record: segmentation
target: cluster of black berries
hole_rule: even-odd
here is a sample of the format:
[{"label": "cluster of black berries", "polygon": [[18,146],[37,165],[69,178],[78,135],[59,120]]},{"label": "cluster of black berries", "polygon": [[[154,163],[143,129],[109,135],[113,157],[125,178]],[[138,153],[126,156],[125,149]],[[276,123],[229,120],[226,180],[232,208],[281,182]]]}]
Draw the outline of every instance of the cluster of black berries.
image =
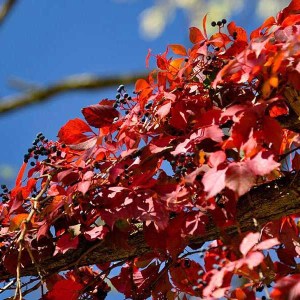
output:
[{"label": "cluster of black berries", "polygon": [[[30,158],[37,160],[42,156],[49,156],[50,154],[55,152],[58,157],[61,155],[61,151],[60,151],[55,144],[50,147],[49,148],[48,141],[42,133],[38,133],[35,139],[32,144],[32,147],[28,148],[28,152],[24,156],[24,162],[27,163],[29,162]],[[44,161],[48,163],[51,161],[50,158],[46,158]],[[36,162],[32,161],[30,163],[31,166],[35,166]],[[66,147],[66,145],[62,144],[61,146],[62,148]]]},{"label": "cluster of black berries", "polygon": [[225,19],[220,20],[222,21],[219,21],[215,22],[217,21],[212,21],[211,24],[212,27],[219,26],[219,27],[223,27],[227,22],[227,20]]},{"label": "cluster of black berries", "polygon": [[132,97],[128,95],[128,94],[125,89],[125,87],[124,85],[120,85],[117,90],[116,99],[116,100],[113,106],[114,108],[118,108],[119,107],[124,109],[125,108],[125,114],[129,114],[127,113],[130,111],[123,106],[127,104],[128,106],[128,101],[131,101],[132,99]]},{"label": "cluster of black berries", "polygon": [[6,185],[4,184],[1,185],[2,193],[0,193],[0,195],[2,198],[2,203],[4,203],[8,201],[9,199],[8,195],[9,191]]},{"label": "cluster of black berries", "polygon": [[185,174],[187,171],[191,171],[195,166],[194,160],[195,156],[196,156],[194,152],[192,152],[190,153],[180,154],[180,155],[176,157],[176,160],[172,160],[170,163],[173,168],[175,167],[175,171],[174,172],[176,176],[175,177],[175,178],[177,182],[180,181],[181,176]]},{"label": "cluster of black berries", "polygon": [[[24,155],[24,162],[27,163],[28,163],[29,159],[32,157],[37,160],[39,157],[39,155],[48,155],[49,153],[49,151],[43,146],[48,143],[48,141],[42,133],[38,133],[35,139],[32,144],[32,147],[28,148],[28,150],[27,154]],[[31,161],[33,162],[30,162],[30,165],[33,166],[35,165],[35,162]]]}]

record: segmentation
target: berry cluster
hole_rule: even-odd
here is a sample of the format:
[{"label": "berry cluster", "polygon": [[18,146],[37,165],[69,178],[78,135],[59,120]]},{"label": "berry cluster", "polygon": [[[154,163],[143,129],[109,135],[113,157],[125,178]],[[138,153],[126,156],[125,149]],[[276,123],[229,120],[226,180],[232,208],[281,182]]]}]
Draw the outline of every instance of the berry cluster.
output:
[{"label": "berry cluster", "polygon": [[[24,162],[27,164],[32,157],[35,161],[31,161],[30,164],[31,166],[35,166],[40,156],[45,156],[48,158],[44,159],[44,162],[49,163],[51,162],[49,155],[55,153],[56,156],[59,157],[61,156],[61,150],[55,145],[51,145],[42,133],[38,133],[35,139],[32,144],[32,147],[28,148],[28,152],[24,156]],[[63,144],[62,143],[61,148],[65,148],[66,146],[67,145]]]},{"label": "berry cluster", "polygon": [[212,27],[219,26],[219,27],[223,27],[227,22],[227,20],[225,19],[220,20],[222,21],[219,21],[215,22],[217,21],[212,21],[211,24]]},{"label": "berry cluster", "polygon": [[176,160],[172,160],[170,163],[173,168],[175,167],[175,168],[174,172],[176,176],[175,177],[176,181],[180,181],[181,176],[186,175],[184,174],[188,171],[192,171],[194,169],[195,165],[195,160],[196,154],[193,152],[189,153],[187,153],[178,155],[176,158]]},{"label": "berry cluster", "polygon": [[2,203],[4,203],[9,200],[8,193],[9,195],[9,191],[10,192],[5,184],[3,184],[1,185],[2,193],[0,193],[0,197],[2,197]]},{"label": "berry cluster", "polygon": [[125,114],[128,114],[131,107],[129,103],[132,99],[132,97],[127,93],[124,85],[120,85],[117,90],[116,99],[116,100],[113,106],[115,108],[120,108],[123,110],[124,110]]}]

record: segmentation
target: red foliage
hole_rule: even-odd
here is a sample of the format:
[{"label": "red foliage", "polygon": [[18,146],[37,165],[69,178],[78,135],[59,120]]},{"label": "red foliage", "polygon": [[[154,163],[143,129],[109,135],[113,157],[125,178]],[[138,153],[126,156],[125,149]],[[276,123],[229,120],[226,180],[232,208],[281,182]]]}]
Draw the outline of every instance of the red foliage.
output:
[{"label": "red foliage", "polygon": [[[285,99],[286,87],[299,91],[300,67],[300,32],[299,1],[295,0],[275,18],[269,18],[248,37],[246,31],[231,21],[228,25],[226,34],[223,21],[216,33],[207,38],[205,16],[202,31],[195,27],[190,28],[189,37],[193,45],[190,49],[178,44],[170,44],[165,53],[155,56],[158,69],[150,73],[147,79],[140,79],[136,82],[134,96],[129,96],[124,86],[120,86],[115,100],[105,99],[98,103],[82,109],[84,119],[69,120],[58,132],[59,141],[48,141],[40,134],[25,158],[13,189],[4,195],[0,208],[1,235],[0,251],[3,258],[1,268],[14,276],[32,263],[33,256],[37,265],[43,258],[43,253],[53,255],[59,259],[63,254],[70,255],[77,249],[103,241],[103,245],[130,250],[129,236],[142,229],[150,251],[145,254],[125,261],[118,275],[111,277],[110,272],[116,266],[109,263],[98,266],[101,272],[97,272],[91,267],[77,268],[66,274],[50,274],[45,278],[48,291],[42,299],[104,299],[109,289],[107,280],[127,298],[140,299],[175,299],[186,294],[211,299],[226,297],[232,299],[255,299],[255,294],[275,281],[275,286],[271,294],[274,299],[300,299],[298,267],[295,258],[300,255],[300,241],[295,216],[290,216],[265,224],[259,232],[239,233],[234,240],[222,235],[226,226],[233,225],[240,227],[236,220],[236,204],[240,197],[253,188],[285,175],[287,171],[282,162],[282,156],[290,159],[288,167],[290,172],[299,171],[299,134],[282,128],[280,118],[289,114],[291,109]],[[220,239],[202,247],[194,240],[213,226],[218,227]],[[33,167],[28,170],[28,161],[40,156]],[[193,256],[194,252],[205,254],[203,259]],[[146,61],[147,66],[151,55],[149,51]],[[237,275],[244,279],[236,281]]]}]

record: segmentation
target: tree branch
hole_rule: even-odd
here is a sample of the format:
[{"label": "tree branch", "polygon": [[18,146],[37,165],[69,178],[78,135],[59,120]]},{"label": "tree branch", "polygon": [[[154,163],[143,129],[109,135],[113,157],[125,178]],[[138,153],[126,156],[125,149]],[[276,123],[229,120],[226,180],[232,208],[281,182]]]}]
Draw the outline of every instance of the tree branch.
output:
[{"label": "tree branch", "polygon": [[[257,226],[261,226],[270,221],[278,219],[283,216],[294,214],[300,212],[300,182],[298,173],[295,175],[290,175],[260,186],[254,188],[240,199],[237,206],[237,222],[238,226],[231,226],[226,229],[225,234],[229,236],[233,236],[239,233],[253,230],[257,230]],[[86,241],[82,241],[77,250],[69,251],[65,254],[46,257],[39,264],[41,269],[45,272],[50,274],[56,272],[69,269],[76,265],[81,266],[107,262],[124,260],[150,252],[151,248],[145,243],[142,228],[129,238],[130,249],[124,249],[107,245],[104,241],[98,244],[99,248],[94,246],[97,242],[93,243],[89,243]],[[200,243],[220,238],[220,233],[218,228],[211,222],[207,226],[206,231],[203,235],[190,238],[190,244]],[[29,275],[37,275],[37,269],[33,264],[21,270],[22,276]],[[15,277],[2,269],[0,272],[0,280],[12,278]],[[93,252],[88,250],[93,247]],[[88,251],[88,255],[83,254]]]},{"label": "tree branch", "polygon": [[0,25],[2,24],[7,16],[11,11],[13,7],[16,3],[18,1],[14,0],[7,0],[2,6],[0,12]]},{"label": "tree branch", "polygon": [[29,91],[23,95],[17,96],[13,96],[7,97],[0,99],[0,114],[4,114],[29,105],[34,104],[48,100],[52,97],[60,94],[72,91],[81,91],[86,90],[101,89],[114,86],[115,88],[120,84],[126,85],[135,83],[137,79],[141,78],[145,78],[148,74],[142,73],[140,74],[132,74],[111,76],[105,77],[89,74],[75,75],[59,81],[46,87],[39,88]]}]

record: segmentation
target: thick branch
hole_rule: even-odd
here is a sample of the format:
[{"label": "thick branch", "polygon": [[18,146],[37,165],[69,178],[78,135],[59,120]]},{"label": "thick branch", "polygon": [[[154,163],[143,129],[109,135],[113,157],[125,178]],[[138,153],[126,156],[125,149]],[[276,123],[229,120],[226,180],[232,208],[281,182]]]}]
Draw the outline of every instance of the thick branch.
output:
[{"label": "thick branch", "polygon": [[34,104],[41,102],[44,102],[54,96],[68,92],[73,91],[101,89],[114,86],[115,88],[120,84],[134,84],[138,78],[146,78],[147,74],[121,75],[106,77],[97,76],[97,75],[84,74],[82,75],[77,75],[64,79],[46,87],[39,88],[29,91],[23,95],[6,97],[0,100],[0,114],[4,114],[29,105]]},{"label": "thick branch", "polygon": [[11,11],[13,7],[16,3],[18,1],[14,0],[7,0],[2,6],[0,12],[0,25],[2,24],[7,16]]},{"label": "thick branch", "polygon": [[[288,176],[253,189],[239,200],[237,211],[237,218],[239,226],[231,226],[226,229],[226,235],[235,235],[240,231],[244,232],[252,230],[257,230],[257,227],[273,220],[279,219],[280,217],[300,212],[300,181],[296,174],[292,176]],[[131,258],[151,251],[150,247],[148,247],[144,239],[142,229],[129,238],[130,249],[124,249],[106,245],[101,241],[98,245],[83,243],[76,251],[70,251],[63,255],[45,257],[40,265],[41,269],[47,273],[51,273],[72,268],[78,264],[78,266],[88,265],[113,261],[117,261]],[[200,236],[190,238],[190,244],[201,243],[220,238],[220,233],[218,228],[211,222],[207,227],[206,233]],[[32,265],[20,271],[23,276],[28,275],[37,275],[36,266]],[[0,270],[0,280],[14,277],[3,270]],[[88,252],[88,256],[83,254]]]}]

